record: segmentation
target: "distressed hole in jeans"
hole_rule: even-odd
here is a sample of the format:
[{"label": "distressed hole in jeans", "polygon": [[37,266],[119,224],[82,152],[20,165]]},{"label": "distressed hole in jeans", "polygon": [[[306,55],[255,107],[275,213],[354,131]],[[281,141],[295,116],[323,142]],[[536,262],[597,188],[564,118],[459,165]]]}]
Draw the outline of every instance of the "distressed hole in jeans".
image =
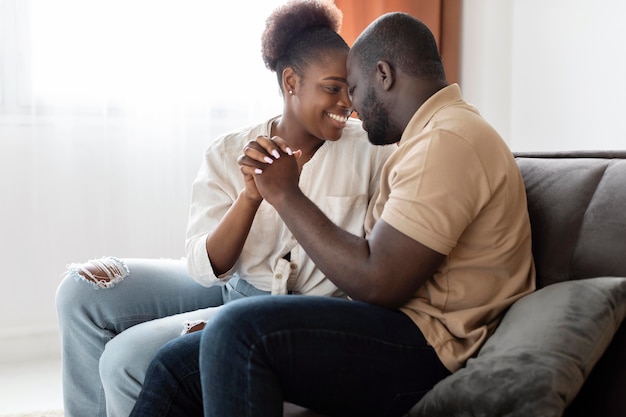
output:
[{"label": "distressed hole in jeans", "polygon": [[111,288],[117,283],[121,282],[124,278],[128,276],[130,272],[125,262],[119,258],[113,257],[103,257],[99,259],[90,260],[85,263],[74,263],[67,265],[67,270],[64,275],[73,277],[78,281],[83,281],[91,284],[96,288],[101,288],[106,289]]}]

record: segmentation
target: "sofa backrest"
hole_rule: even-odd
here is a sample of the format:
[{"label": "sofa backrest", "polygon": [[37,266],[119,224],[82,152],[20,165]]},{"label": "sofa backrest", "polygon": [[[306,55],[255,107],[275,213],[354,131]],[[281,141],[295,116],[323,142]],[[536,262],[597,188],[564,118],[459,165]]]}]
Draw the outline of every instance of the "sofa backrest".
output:
[{"label": "sofa backrest", "polygon": [[532,230],[533,252],[537,270],[537,288],[561,281],[606,276],[626,276],[626,151],[605,152],[577,151],[568,153],[517,153],[515,156],[526,186],[529,212]]}]

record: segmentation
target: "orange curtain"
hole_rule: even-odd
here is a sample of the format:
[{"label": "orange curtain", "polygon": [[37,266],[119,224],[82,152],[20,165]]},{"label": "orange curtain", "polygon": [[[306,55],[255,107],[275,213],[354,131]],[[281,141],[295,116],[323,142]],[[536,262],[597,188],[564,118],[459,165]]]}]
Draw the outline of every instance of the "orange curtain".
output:
[{"label": "orange curtain", "polygon": [[448,83],[458,82],[460,61],[460,36],[461,0],[334,0],[336,5],[343,11],[343,20],[341,34],[350,46],[364,28],[381,15],[393,11],[400,11],[410,14],[424,22],[433,33],[438,44],[446,72]]}]

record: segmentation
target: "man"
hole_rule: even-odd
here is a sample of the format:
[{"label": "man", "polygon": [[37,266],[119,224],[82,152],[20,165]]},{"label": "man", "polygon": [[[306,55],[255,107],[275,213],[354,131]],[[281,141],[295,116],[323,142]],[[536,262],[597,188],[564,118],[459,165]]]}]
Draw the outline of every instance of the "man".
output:
[{"label": "man", "polygon": [[[448,85],[433,35],[423,23],[404,13],[389,13],[374,21],[357,39],[348,58],[348,83],[354,106],[373,144],[399,144],[384,167],[379,195],[370,209],[367,238],[357,237],[335,226],[299,189],[297,163],[280,138],[258,138],[240,159],[243,173],[255,173],[257,187],[265,199],[272,204],[314,262],[351,300],[316,297],[266,297],[234,302],[224,308],[203,333],[189,337],[200,338],[199,362],[204,412],[206,416],[281,416],[284,400],[333,416],[402,416],[436,383],[464,365],[467,359],[475,355],[498,324],[504,311],[516,300],[534,290],[535,279],[524,185],[511,153],[496,131],[469,105],[462,100],[458,85]],[[178,351],[156,357],[162,378],[179,366],[171,359],[185,357]],[[261,161],[275,151],[280,152],[270,165]],[[193,393],[179,373],[176,384]]]}]

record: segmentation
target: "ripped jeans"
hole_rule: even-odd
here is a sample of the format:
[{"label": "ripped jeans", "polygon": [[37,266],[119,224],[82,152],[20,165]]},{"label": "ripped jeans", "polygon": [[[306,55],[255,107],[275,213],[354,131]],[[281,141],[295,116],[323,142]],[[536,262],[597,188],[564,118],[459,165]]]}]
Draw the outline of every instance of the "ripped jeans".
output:
[{"label": "ripped jeans", "polygon": [[112,274],[114,285],[95,285],[82,277],[80,265],[71,265],[56,293],[56,304],[62,342],[64,408],[66,417],[128,417],[142,386],[146,370],[155,352],[164,344],[180,335],[185,321],[209,320],[218,307],[233,299],[254,295],[268,295],[242,280],[233,279],[225,286],[203,287],[187,275],[185,260],[104,258],[98,262]]}]

